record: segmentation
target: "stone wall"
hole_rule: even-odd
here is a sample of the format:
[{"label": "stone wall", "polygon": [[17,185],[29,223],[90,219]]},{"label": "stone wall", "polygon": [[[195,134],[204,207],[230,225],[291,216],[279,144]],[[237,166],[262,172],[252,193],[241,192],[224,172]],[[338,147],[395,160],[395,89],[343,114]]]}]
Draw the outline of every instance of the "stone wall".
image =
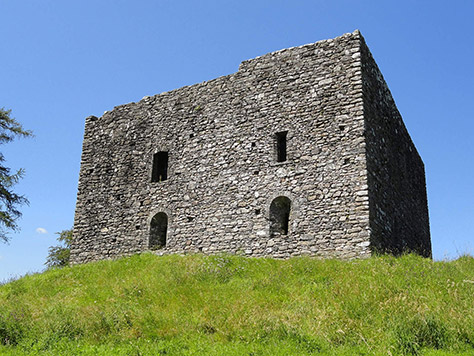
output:
[{"label": "stone wall", "polygon": [[[350,258],[369,256],[374,248],[384,251],[383,244],[388,241],[392,250],[398,236],[386,233],[393,222],[411,214],[410,209],[419,209],[400,231],[407,231],[424,219],[423,204],[409,199],[405,191],[395,194],[384,192],[391,187],[392,174],[403,183],[394,183],[398,190],[406,179],[417,183],[421,178],[400,176],[395,163],[380,177],[375,173],[380,160],[379,135],[393,135],[393,127],[378,129],[376,112],[392,105],[364,104],[364,100],[380,100],[374,94],[380,83],[374,80],[375,63],[362,66],[361,60],[371,60],[360,33],[356,31],[337,38],[267,54],[242,63],[236,73],[206,82],[145,98],[139,102],[118,106],[100,118],[88,117],[86,121],[71,257],[72,264],[146,251],[152,242],[162,238],[150,239],[150,231],[162,231],[164,226],[151,228],[155,221],[167,221],[165,246],[156,253],[229,252],[253,256],[269,256],[281,258],[297,255]],[[162,181],[160,173],[153,175],[153,156],[159,152],[168,152],[167,179]],[[286,160],[278,162],[278,135],[286,131]],[[422,174],[422,164],[417,155],[402,155],[414,159],[403,163],[419,169],[408,174]],[[274,223],[286,214],[282,211],[274,211],[275,207],[290,207],[287,227]],[[411,184],[409,191],[420,189],[416,198],[425,195],[424,186]],[[381,208],[392,218],[384,220],[378,215]],[[395,209],[401,196],[404,203],[392,215],[389,208]]]},{"label": "stone wall", "polygon": [[409,135],[389,90],[363,38],[361,44],[364,103],[364,115],[366,124],[367,160],[370,209],[371,246],[374,251],[398,254],[409,251],[418,253],[424,256],[431,257],[431,246],[425,178],[424,165]]},{"label": "stone wall", "polygon": [[[303,254],[349,257],[369,255],[368,204],[359,194],[366,189],[362,109],[360,67],[358,33],[269,54],[242,63],[237,73],[207,82],[145,98],[139,102],[120,106],[98,118],[88,117],[86,124],[72,251],[72,263],[82,262],[142,251],[148,248],[150,221],[157,212],[165,212],[169,219],[165,251],[239,252],[246,255],[284,257]],[[285,196],[292,200],[288,235],[270,236],[269,208],[272,200],[279,196]],[[168,180],[151,183],[153,153],[166,150],[169,154]],[[275,133],[287,131],[287,161],[276,162]]]}]

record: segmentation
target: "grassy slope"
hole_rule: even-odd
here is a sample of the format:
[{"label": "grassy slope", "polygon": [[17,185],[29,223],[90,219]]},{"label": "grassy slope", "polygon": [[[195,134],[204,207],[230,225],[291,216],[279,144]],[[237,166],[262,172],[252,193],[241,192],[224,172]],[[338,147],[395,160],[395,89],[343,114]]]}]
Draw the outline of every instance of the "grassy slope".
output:
[{"label": "grassy slope", "polygon": [[465,257],[449,262],[435,262],[415,256],[396,258],[388,256],[353,261],[319,260],[307,258],[294,258],[289,260],[251,259],[234,256],[159,256],[144,254],[113,261],[105,261],[28,276],[0,287],[0,355],[281,355],[308,355],[318,353],[333,355],[375,354],[474,355],[474,257]]}]

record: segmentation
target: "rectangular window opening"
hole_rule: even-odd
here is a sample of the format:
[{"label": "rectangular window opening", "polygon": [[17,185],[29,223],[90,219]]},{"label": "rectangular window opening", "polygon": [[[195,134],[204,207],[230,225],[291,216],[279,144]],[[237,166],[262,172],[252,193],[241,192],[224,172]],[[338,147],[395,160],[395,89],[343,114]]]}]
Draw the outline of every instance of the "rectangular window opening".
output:
[{"label": "rectangular window opening", "polygon": [[282,131],[284,132],[280,132],[276,133],[276,140],[277,158],[277,162],[283,162],[287,160],[287,131]]},{"label": "rectangular window opening", "polygon": [[154,154],[153,159],[152,178],[152,182],[159,182],[167,180],[168,166],[168,152],[158,152]]}]

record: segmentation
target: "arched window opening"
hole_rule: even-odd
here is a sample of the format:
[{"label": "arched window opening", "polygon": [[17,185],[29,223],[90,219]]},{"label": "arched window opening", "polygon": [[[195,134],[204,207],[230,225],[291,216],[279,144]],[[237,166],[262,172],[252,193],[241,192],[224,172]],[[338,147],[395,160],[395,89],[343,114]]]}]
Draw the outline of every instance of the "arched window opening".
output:
[{"label": "arched window opening", "polygon": [[291,200],[284,196],[279,196],[273,200],[270,206],[270,212],[269,216],[270,220],[270,236],[281,235],[288,235],[289,227],[289,221],[291,206]]},{"label": "arched window opening", "polygon": [[159,212],[152,218],[150,226],[149,249],[158,249],[166,246],[166,241],[168,222],[168,218],[165,212]]}]

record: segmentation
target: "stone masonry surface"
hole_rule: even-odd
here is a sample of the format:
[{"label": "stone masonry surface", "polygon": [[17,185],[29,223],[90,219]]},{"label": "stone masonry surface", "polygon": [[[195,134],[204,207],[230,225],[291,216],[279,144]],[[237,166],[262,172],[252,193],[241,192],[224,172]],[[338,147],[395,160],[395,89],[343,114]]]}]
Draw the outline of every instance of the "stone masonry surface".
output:
[{"label": "stone masonry surface", "polygon": [[99,118],[90,116],[86,120],[71,256],[73,264],[137,253],[152,249],[159,253],[239,253],[249,256],[267,256],[282,258],[298,255],[345,258],[366,257],[375,252],[399,253],[410,250],[431,257],[431,248],[423,161],[416,151],[390,93],[359,31],[336,38],[274,52],[243,62],[236,73],[206,82],[174,90],[116,107]]}]

